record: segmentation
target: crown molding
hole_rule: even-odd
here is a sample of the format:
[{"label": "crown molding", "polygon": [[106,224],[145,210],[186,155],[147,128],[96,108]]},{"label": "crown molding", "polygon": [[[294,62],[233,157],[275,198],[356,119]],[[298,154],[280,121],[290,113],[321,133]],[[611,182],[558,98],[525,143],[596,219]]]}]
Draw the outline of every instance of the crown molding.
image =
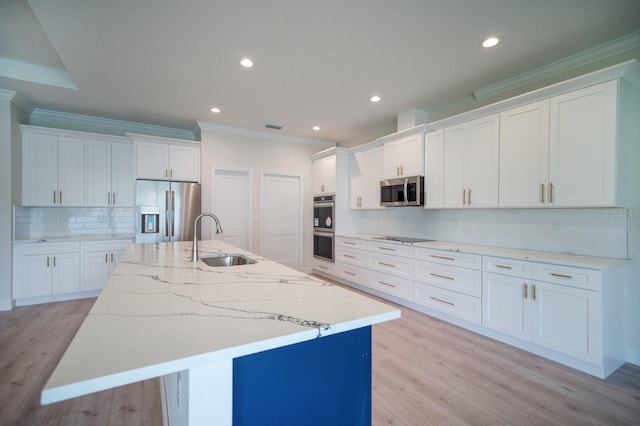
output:
[{"label": "crown molding", "polygon": [[149,142],[176,143],[186,145],[201,144],[201,141],[196,141],[189,139],[170,138],[168,137],[156,136],[145,134],[139,134],[130,132],[126,132],[126,137],[135,142]]},{"label": "crown molding", "polygon": [[109,134],[119,136],[124,136],[128,132],[133,133],[153,135],[178,139],[194,140],[194,133],[190,130],[180,129],[139,123],[121,120],[103,118],[36,108],[30,115],[30,124],[45,127],[61,128],[88,132]]},{"label": "crown molding", "polygon": [[197,122],[200,132],[207,131],[226,134],[253,138],[271,142],[284,143],[300,144],[316,146],[324,148],[331,148],[336,146],[336,143],[317,139],[297,137],[292,136],[275,134],[270,132],[254,130],[199,121]]},{"label": "crown molding", "polygon": [[473,91],[473,96],[479,101],[502,95],[517,89],[543,80],[565,72],[573,70],[590,64],[596,61],[608,58],[632,49],[640,47],[640,31],[638,31],[627,35],[557,61],[537,68],[492,85]]}]

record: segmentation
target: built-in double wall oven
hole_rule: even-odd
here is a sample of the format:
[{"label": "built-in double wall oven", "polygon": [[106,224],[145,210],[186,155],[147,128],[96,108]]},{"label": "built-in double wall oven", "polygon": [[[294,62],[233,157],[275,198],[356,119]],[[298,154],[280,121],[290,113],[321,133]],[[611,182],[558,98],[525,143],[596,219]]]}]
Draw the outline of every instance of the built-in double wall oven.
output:
[{"label": "built-in double wall oven", "polygon": [[314,197],[313,211],[314,215],[314,227],[313,238],[314,242],[313,255],[316,258],[332,262],[334,261],[334,222],[335,202],[333,194],[332,195],[318,196]]}]

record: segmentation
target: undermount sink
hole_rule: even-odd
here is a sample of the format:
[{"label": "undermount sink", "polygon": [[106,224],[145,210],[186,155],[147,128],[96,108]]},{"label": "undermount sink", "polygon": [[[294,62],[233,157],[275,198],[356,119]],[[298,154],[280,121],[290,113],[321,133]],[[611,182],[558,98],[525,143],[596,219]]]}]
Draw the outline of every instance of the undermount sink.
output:
[{"label": "undermount sink", "polygon": [[204,257],[202,257],[199,259],[209,266],[217,267],[224,266],[232,266],[252,264],[258,263],[256,261],[245,256],[240,254],[230,254],[226,253],[224,254],[220,254]]}]

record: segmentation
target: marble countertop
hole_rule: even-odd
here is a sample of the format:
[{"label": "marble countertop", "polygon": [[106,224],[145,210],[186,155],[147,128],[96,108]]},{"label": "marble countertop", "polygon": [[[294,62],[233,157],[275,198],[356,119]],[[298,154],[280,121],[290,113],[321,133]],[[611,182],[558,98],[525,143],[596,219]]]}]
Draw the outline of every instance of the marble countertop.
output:
[{"label": "marble countertop", "polygon": [[191,263],[191,242],[148,244],[133,244],[128,247],[108,282],[42,391],[41,403],[50,403],[219,361],[313,339],[394,319],[401,315],[398,309],[236,248],[222,241],[200,241],[200,255],[225,252],[240,253],[257,260],[256,264],[227,267],[210,267],[201,262]]},{"label": "marble countertop", "polygon": [[24,239],[16,239],[11,242],[14,244],[36,243],[49,242],[53,243],[58,242],[92,241],[98,241],[105,240],[103,241],[116,240],[134,240],[135,235],[130,233],[128,234],[90,234],[84,235],[62,236],[45,237]]},{"label": "marble countertop", "polygon": [[[531,261],[558,264],[569,266],[598,269],[604,269],[617,266],[629,261],[626,259],[611,258],[542,251],[540,251],[472,244],[441,241],[434,241],[415,243],[403,243],[394,241],[384,240],[384,243],[409,245],[418,247],[448,251],[499,257]],[[381,235],[361,234],[341,234],[336,237],[350,238],[371,241],[382,242],[378,239]]]}]

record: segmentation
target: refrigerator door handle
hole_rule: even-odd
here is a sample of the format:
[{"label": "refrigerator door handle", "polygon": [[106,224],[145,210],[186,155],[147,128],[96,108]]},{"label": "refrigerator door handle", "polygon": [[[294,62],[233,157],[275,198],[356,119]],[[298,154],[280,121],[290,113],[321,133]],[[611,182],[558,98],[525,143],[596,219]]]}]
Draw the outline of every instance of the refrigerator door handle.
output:
[{"label": "refrigerator door handle", "polygon": [[171,237],[175,237],[175,213],[174,215],[175,209],[175,191],[171,191],[171,209],[172,213],[171,222]]},{"label": "refrigerator door handle", "polygon": [[169,235],[169,221],[170,217],[169,204],[169,191],[165,191],[165,236],[168,237]]}]

